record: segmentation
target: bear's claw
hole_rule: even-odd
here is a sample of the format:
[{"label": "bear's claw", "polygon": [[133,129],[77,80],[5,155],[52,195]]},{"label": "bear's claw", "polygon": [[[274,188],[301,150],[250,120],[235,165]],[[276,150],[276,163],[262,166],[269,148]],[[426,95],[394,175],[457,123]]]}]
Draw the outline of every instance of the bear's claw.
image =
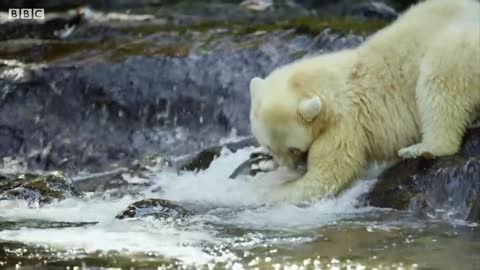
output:
[{"label": "bear's claw", "polygon": [[405,159],[409,159],[421,157],[432,158],[435,156],[434,151],[428,150],[430,149],[423,144],[421,143],[418,144],[412,145],[408,147],[399,150],[398,153],[399,156]]}]

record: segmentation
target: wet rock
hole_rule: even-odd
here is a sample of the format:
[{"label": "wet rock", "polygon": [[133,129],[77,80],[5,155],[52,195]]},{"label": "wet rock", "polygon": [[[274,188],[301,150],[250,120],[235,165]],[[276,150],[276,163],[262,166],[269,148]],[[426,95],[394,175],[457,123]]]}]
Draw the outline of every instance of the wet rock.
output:
[{"label": "wet rock", "polygon": [[46,175],[22,174],[18,176],[3,176],[3,178],[0,182],[0,200],[26,200],[30,206],[39,206],[56,201],[76,196],[82,195],[74,188],[70,179],[64,175],[58,172],[54,172]]},{"label": "wet rock", "polygon": [[405,210],[421,216],[428,216],[437,218],[467,220],[478,222],[480,215],[479,201],[480,191],[480,149],[480,128],[474,128],[467,131],[461,151],[457,155],[435,159],[414,159],[402,161],[383,172],[378,178],[378,182],[373,189],[367,196],[366,200],[372,206]]},{"label": "wet rock", "polygon": [[[252,77],[265,75],[278,66],[305,56],[356,46],[364,40],[366,36],[349,33],[358,23],[349,23],[344,26],[347,31],[325,30],[332,22],[323,22],[315,19],[288,21],[305,15],[290,13],[291,8],[286,6],[267,11],[260,16],[254,12],[243,10],[233,24],[227,24],[215,16],[227,16],[222,12],[211,12],[231,8],[241,9],[237,3],[210,4],[188,9],[188,5],[174,4],[160,7],[147,19],[138,19],[139,14],[108,16],[95,16],[85,24],[81,24],[72,35],[63,40],[37,39],[12,39],[0,42],[0,58],[5,59],[0,64],[0,156],[25,161],[26,170],[60,170],[74,176],[84,171],[95,173],[131,167],[136,161],[155,154],[166,156],[181,156],[216,145],[235,130],[240,137],[251,133],[247,119],[249,108],[248,82]],[[168,17],[166,10],[178,10],[182,16]],[[211,160],[215,152],[205,159]],[[252,18],[257,24],[251,23],[248,18]],[[212,19],[215,23],[203,23]]]},{"label": "wet rock", "polygon": [[147,199],[138,201],[128,206],[126,210],[120,214],[115,217],[118,219],[137,218],[154,217],[160,219],[166,219],[173,218],[175,219],[187,217],[191,214],[188,210],[170,201],[161,199]]},{"label": "wet rock", "polygon": [[229,149],[230,151],[235,152],[240,149],[251,146],[256,146],[257,144],[254,138],[248,137],[237,142],[229,143],[223,145],[211,147],[201,151],[193,155],[190,155],[177,161],[176,166],[177,169],[183,171],[192,171],[203,170],[208,169],[211,163],[215,158],[219,157],[223,148]]}]

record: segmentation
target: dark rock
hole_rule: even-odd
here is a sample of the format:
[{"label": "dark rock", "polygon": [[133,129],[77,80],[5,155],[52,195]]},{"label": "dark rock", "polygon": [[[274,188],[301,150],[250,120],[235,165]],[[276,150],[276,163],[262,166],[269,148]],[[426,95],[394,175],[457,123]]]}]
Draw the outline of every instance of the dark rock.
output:
[{"label": "dark rock", "polygon": [[3,176],[4,179],[0,181],[0,200],[26,200],[30,206],[38,206],[76,196],[82,195],[74,188],[70,179],[64,175],[58,172],[54,172],[46,175],[22,174],[18,176]]},{"label": "dark rock", "polygon": [[197,154],[191,155],[181,159],[176,162],[176,168],[179,170],[193,171],[202,170],[208,169],[211,163],[215,158],[219,157],[223,148],[226,148],[233,152],[235,152],[240,149],[251,146],[257,146],[256,141],[251,137],[244,139],[237,142],[229,143],[223,145],[211,147],[201,151]]},{"label": "dark rock", "polygon": [[479,205],[480,185],[480,150],[479,144],[480,132],[479,127],[468,130],[460,153],[453,156],[434,159],[414,159],[402,161],[383,172],[378,178],[377,183],[366,199],[371,206],[390,208],[401,210],[408,210],[418,215],[440,218],[450,218],[462,220],[480,221],[480,209]]},{"label": "dark rock", "polygon": [[165,219],[172,218],[177,219],[186,217],[192,214],[188,210],[170,201],[161,199],[147,199],[138,201],[130,205],[125,211],[115,217],[118,219],[135,218],[154,217],[160,219]]}]

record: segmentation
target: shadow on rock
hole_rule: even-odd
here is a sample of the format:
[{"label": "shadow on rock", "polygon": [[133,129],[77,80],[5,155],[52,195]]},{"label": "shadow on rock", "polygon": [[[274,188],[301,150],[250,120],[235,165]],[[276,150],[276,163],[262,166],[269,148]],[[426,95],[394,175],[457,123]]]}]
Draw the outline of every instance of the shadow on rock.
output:
[{"label": "shadow on rock", "polygon": [[418,215],[446,219],[468,220],[480,222],[480,128],[472,128],[467,131],[461,151],[457,155],[435,159],[414,159],[402,161],[383,172],[378,178],[378,182],[366,198],[369,205],[377,207],[407,210]]}]

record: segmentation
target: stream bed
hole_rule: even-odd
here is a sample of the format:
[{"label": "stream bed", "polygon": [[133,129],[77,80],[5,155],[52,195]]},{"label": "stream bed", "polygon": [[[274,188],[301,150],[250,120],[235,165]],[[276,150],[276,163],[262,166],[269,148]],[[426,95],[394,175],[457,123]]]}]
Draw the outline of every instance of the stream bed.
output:
[{"label": "stream bed", "polygon": [[[151,178],[153,185],[136,195],[117,198],[107,196],[78,199],[68,199],[39,208],[32,208],[20,201],[0,201],[0,263],[4,269],[228,269],[474,269],[480,268],[480,230],[476,224],[455,220],[446,221],[418,218],[406,212],[363,206],[357,200],[373,186],[375,178],[361,180],[339,197],[302,206],[286,204],[268,207],[261,205],[261,196],[278,178],[278,174],[260,174],[254,177],[246,176],[234,180],[228,178],[230,172],[250,155],[254,148],[250,147],[233,153],[227,150],[204,171],[196,172],[161,171]],[[180,219],[160,219],[148,218],[119,220],[114,217],[128,206],[133,200],[152,197],[173,200],[194,210],[194,216]]]},{"label": "stream bed", "polygon": [[[45,22],[8,20],[7,12],[0,12],[0,269],[82,270],[87,269],[342,269],[350,270],[375,269],[480,270],[480,183],[480,128],[469,130],[459,155],[439,160],[410,160],[391,168],[383,177],[377,176],[385,166],[375,167],[337,198],[323,200],[307,205],[284,204],[267,207],[262,204],[264,194],[287,175],[285,171],[228,177],[257,150],[252,142],[233,151],[226,148],[211,163],[201,160],[179,172],[174,166],[157,166],[157,160],[180,159],[193,153],[221,145],[231,139],[250,136],[248,80],[257,76],[264,76],[277,67],[303,57],[354,47],[396,18],[397,12],[386,1],[373,5],[367,1],[275,1],[275,5],[264,10],[250,10],[234,1],[160,1],[156,0],[88,1],[45,1],[46,17]],[[166,199],[188,210],[188,215],[166,218],[150,216],[117,219],[132,203],[147,199]],[[84,183],[81,196],[55,189],[49,190],[34,204],[22,197],[39,196],[37,188],[56,181],[58,175]],[[50,174],[53,170],[61,173],[46,180],[23,183],[22,176]],[[40,1],[0,1],[2,10],[27,4],[40,5]],[[218,152],[206,152],[206,159],[212,159]],[[91,7],[78,7],[80,3],[89,2]],[[16,186],[9,187],[10,176]]]}]

